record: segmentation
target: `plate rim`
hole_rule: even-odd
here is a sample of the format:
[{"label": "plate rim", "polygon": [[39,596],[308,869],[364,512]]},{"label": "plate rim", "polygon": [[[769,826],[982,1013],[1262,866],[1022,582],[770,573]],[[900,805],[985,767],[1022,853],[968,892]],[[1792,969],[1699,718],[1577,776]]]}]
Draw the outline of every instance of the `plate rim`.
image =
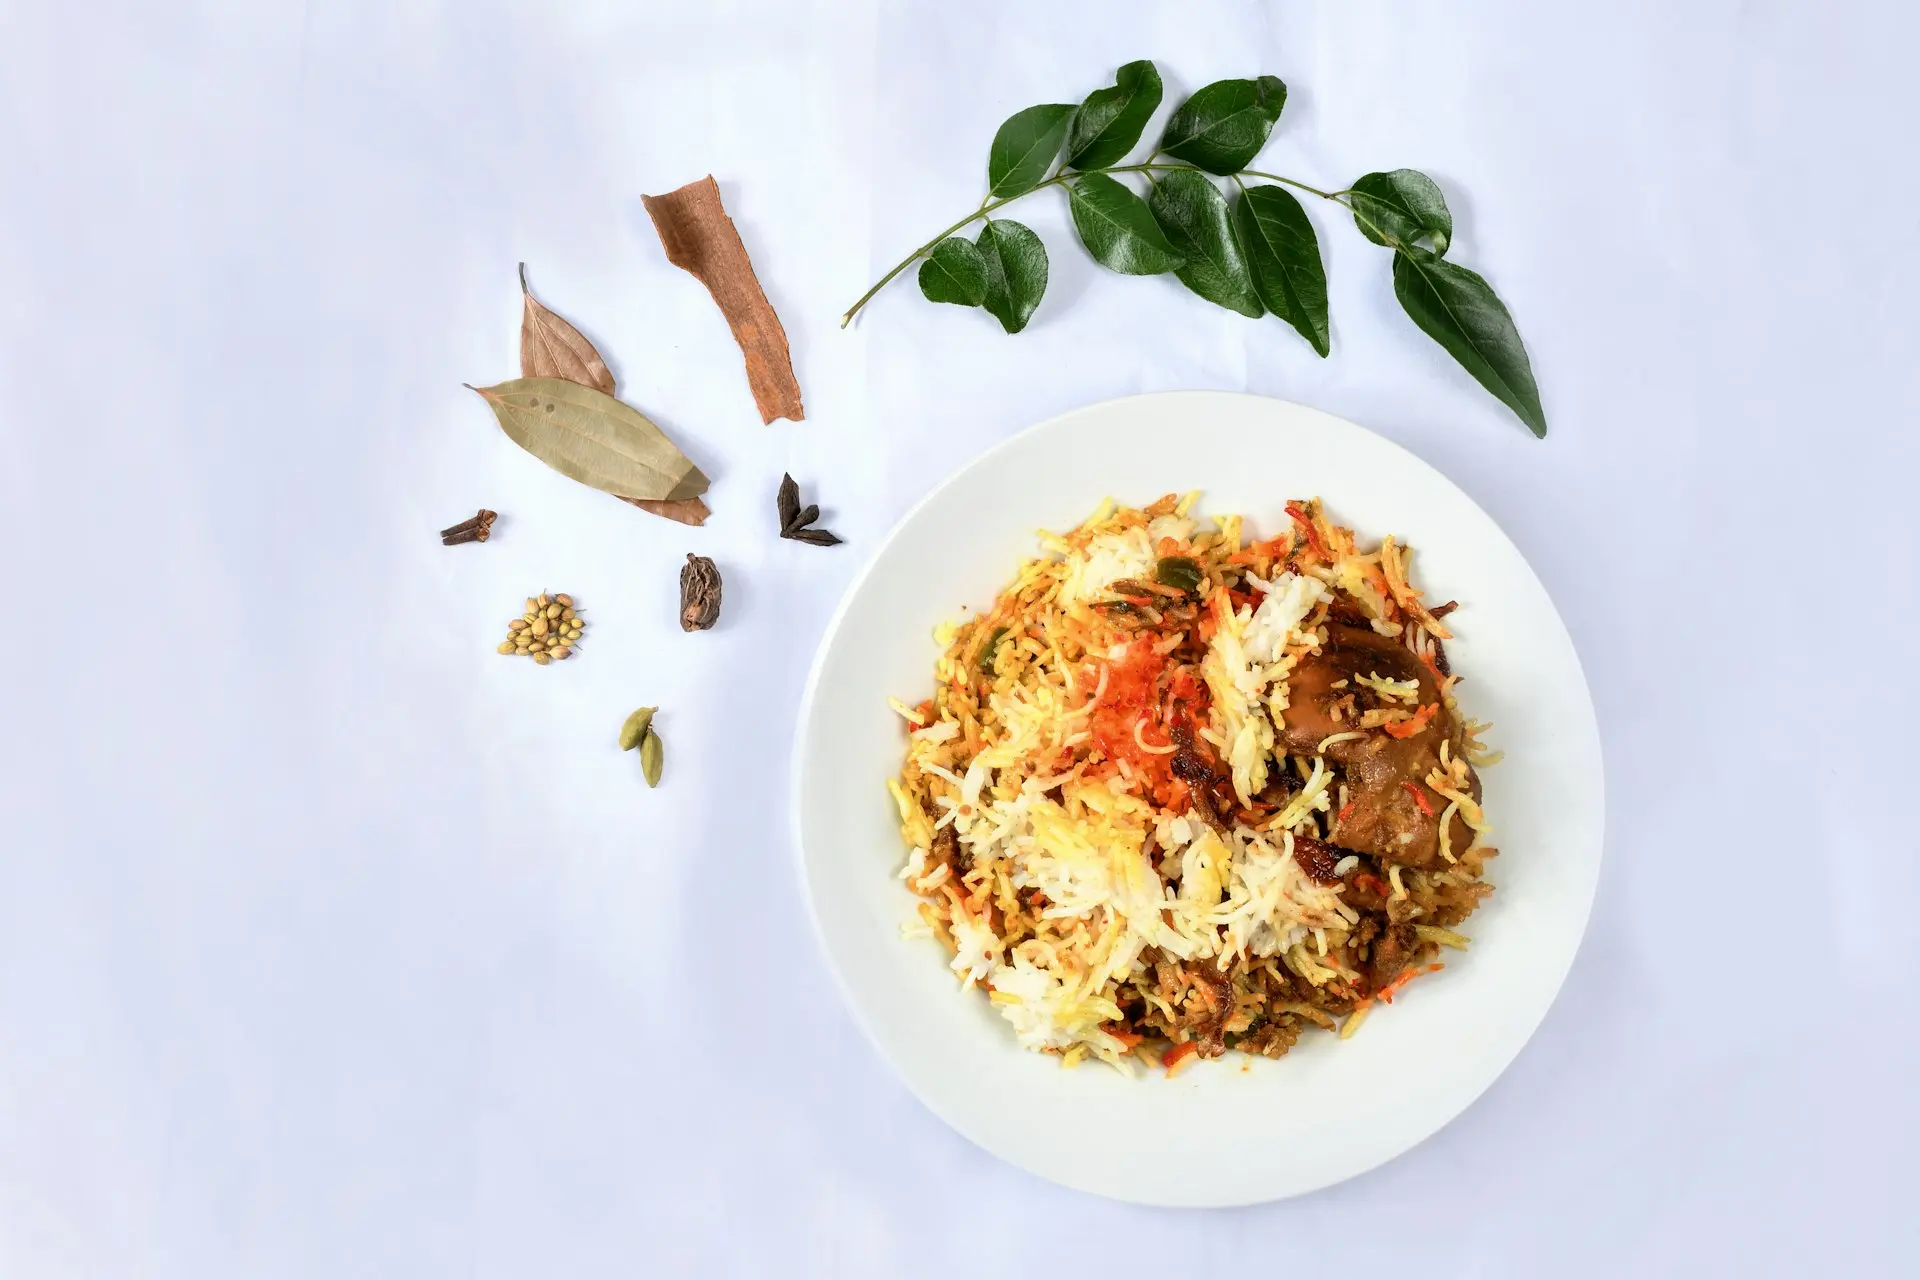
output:
[{"label": "plate rim", "polygon": [[[1604,741],[1583,661],[1557,605],[1517,542],[1480,502],[1438,468],[1400,442],[1342,416],[1301,402],[1251,392],[1203,388],[1152,391],[1108,397],[1062,411],[1023,427],[972,456],[924,492],[887,529],[844,588],[817,642],[801,692],[791,740],[788,801],[792,859],[811,933],[845,1007],[866,1041],[914,1099],[969,1143],[1009,1167],[1049,1183],[1114,1202],[1173,1208],[1231,1208],[1284,1201],[1312,1194],[1372,1172],[1431,1140],[1474,1106],[1532,1042],[1559,999],[1587,938],[1605,857],[1606,789]],[[828,940],[806,861],[804,744],[811,731],[826,663],[856,598],[904,530],[942,494],[1030,438],[1072,420],[1119,405],[1160,400],[1189,400],[1196,398],[1255,402],[1321,418],[1373,439],[1466,500],[1513,549],[1545,599],[1565,641],[1586,713],[1579,727],[1592,746],[1595,794],[1594,863],[1579,912],[1577,933],[1530,1028],[1458,1106],[1399,1148],[1308,1186],[1278,1193],[1257,1191],[1245,1196],[1191,1198],[1125,1194],[1041,1171],[999,1151],[975,1133],[971,1125],[922,1091],[877,1031]]]}]

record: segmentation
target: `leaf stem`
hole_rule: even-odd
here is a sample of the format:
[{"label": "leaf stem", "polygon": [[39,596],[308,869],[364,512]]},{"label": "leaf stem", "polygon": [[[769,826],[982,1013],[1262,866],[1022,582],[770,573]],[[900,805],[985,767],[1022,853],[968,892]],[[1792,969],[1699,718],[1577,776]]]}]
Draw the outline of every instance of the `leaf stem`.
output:
[{"label": "leaf stem", "polygon": [[1242,170],[1245,176],[1265,179],[1293,187],[1326,200],[1344,204],[1340,197],[1342,193],[1325,191],[1301,182],[1280,175],[1251,170]]},{"label": "leaf stem", "polygon": [[956,222],[919,247],[880,278],[842,317],[841,327],[845,328],[872,297],[894,279],[907,267],[925,255],[936,245],[949,236],[976,221],[986,219],[988,214],[1006,205],[1044,188],[1061,184],[1070,174],[1057,172],[1026,191],[997,201],[984,201],[979,209]]},{"label": "leaf stem", "polygon": [[[1327,200],[1343,203],[1338,197],[1344,193],[1329,192],[1281,175],[1251,170],[1241,170],[1238,174],[1227,175],[1238,181],[1242,176],[1264,179],[1290,186]],[[1156,164],[1151,162],[1141,164],[1112,166],[1106,169],[1095,171],[1110,173],[1182,169],[1196,167],[1188,165]]]},{"label": "leaf stem", "polygon": [[[1046,188],[1063,184],[1070,178],[1086,174],[1147,173],[1150,181],[1152,172],[1196,168],[1190,165],[1153,163],[1151,158],[1145,163],[1072,171],[1061,168],[1028,190],[997,201],[985,199],[977,210],[956,222],[919,247],[885,274],[857,300],[842,317],[841,328],[847,327],[858,312],[883,288],[914,262],[925,256],[936,245],[949,236],[1008,204]],[[1351,209],[1351,203],[1341,198],[1344,192],[1330,192],[1284,176],[1260,171],[1244,170],[1233,176],[1237,183],[1242,174],[1283,184]]]}]

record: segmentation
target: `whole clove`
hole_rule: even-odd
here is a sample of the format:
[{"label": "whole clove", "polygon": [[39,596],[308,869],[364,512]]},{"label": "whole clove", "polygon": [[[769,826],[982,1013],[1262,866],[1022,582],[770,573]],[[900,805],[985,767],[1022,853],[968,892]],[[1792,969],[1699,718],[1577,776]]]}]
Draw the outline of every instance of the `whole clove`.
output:
[{"label": "whole clove", "polygon": [[497,513],[483,508],[478,511],[474,517],[444,529],[440,533],[444,545],[455,545],[471,542],[484,542],[488,540],[491,526],[497,517]]}]

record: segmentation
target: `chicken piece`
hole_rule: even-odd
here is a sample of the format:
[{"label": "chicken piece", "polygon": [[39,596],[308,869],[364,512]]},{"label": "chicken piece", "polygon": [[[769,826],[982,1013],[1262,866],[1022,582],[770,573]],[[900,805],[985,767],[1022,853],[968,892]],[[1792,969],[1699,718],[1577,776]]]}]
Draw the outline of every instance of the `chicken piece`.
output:
[{"label": "chicken piece", "polygon": [[1209,1059],[1221,1056],[1226,1050],[1225,1028],[1234,1010],[1234,988],[1231,979],[1214,968],[1210,961],[1187,965],[1185,970],[1196,994],[1188,999],[1186,1024],[1198,1044],[1198,1053],[1201,1058]]},{"label": "chicken piece", "polygon": [[[1330,744],[1324,756],[1339,769],[1348,787],[1348,802],[1330,831],[1334,845],[1419,869],[1439,865],[1439,818],[1447,806],[1424,781],[1439,764],[1440,745],[1445,741],[1456,756],[1464,749],[1464,732],[1441,698],[1435,674],[1398,640],[1369,629],[1330,623],[1324,651],[1300,663],[1289,676],[1289,701],[1280,735],[1287,750],[1310,755],[1328,736],[1361,731],[1366,736]],[[1418,684],[1417,707],[1435,706],[1430,718],[1411,736],[1397,739],[1382,728],[1358,730],[1359,713],[1372,706],[1389,705],[1355,679],[1369,674]],[[1456,813],[1449,831],[1450,848],[1461,851],[1472,840],[1472,831]],[[1470,794],[1478,801],[1481,784],[1469,771]]]},{"label": "chicken piece", "polygon": [[[1398,681],[1418,681],[1420,705],[1439,701],[1438,685],[1431,671],[1395,637],[1381,635],[1370,628],[1331,623],[1328,627],[1328,640],[1321,653],[1303,659],[1288,676],[1288,703],[1281,735],[1288,750],[1300,754],[1314,754],[1319,742],[1330,736],[1357,729],[1357,715],[1335,718],[1335,707],[1350,697],[1372,699],[1371,692],[1355,684],[1355,677],[1374,674]],[[1359,742],[1336,743],[1327,753],[1329,760],[1342,760]],[[1427,728],[1439,731],[1443,719],[1452,727],[1444,705]]]},{"label": "chicken piece", "polygon": [[938,828],[935,832],[931,844],[930,853],[934,863],[944,863],[949,866],[953,881],[957,883],[973,868],[971,854],[961,844],[953,827],[949,825]]},{"label": "chicken piece", "polygon": [[1192,809],[1209,825],[1223,833],[1230,829],[1229,818],[1237,804],[1229,773],[1217,766],[1193,738],[1191,728],[1184,720],[1176,719],[1168,732],[1175,749],[1169,768],[1175,777],[1188,784]]},{"label": "chicken piece", "polygon": [[1367,975],[1371,990],[1376,992],[1386,987],[1411,961],[1420,944],[1418,936],[1411,925],[1404,923],[1388,925],[1373,942]]},{"label": "chicken piece", "polygon": [[[1445,864],[1439,850],[1439,817],[1446,813],[1447,802],[1426,786],[1425,779],[1439,764],[1439,736],[1431,728],[1407,740],[1397,740],[1376,731],[1367,741],[1335,745],[1355,748],[1344,763],[1350,804],[1334,822],[1330,838],[1340,847],[1420,869],[1433,869]],[[1456,811],[1450,819],[1449,848],[1457,854],[1471,842],[1474,833]],[[1478,777],[1469,770],[1469,793],[1477,802],[1481,793]]]},{"label": "chicken piece", "polygon": [[1343,879],[1343,902],[1364,914],[1361,929],[1367,927],[1368,913],[1385,914],[1390,900],[1390,886],[1374,873],[1370,861],[1363,859]]}]

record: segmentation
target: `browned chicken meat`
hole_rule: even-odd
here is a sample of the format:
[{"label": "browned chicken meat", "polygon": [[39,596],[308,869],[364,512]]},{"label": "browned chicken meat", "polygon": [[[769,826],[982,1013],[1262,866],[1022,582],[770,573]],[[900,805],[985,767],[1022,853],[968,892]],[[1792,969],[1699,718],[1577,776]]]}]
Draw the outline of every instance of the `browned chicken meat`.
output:
[{"label": "browned chicken meat", "polygon": [[[1288,679],[1289,704],[1280,731],[1287,750],[1312,754],[1323,740],[1341,733],[1364,732],[1364,737],[1331,743],[1324,754],[1339,770],[1349,792],[1330,833],[1334,845],[1389,861],[1426,869],[1439,863],[1439,819],[1447,804],[1426,785],[1426,778],[1438,765],[1443,741],[1457,757],[1464,747],[1464,731],[1442,700],[1434,673],[1395,637],[1382,635],[1369,628],[1333,623],[1323,652],[1299,662]],[[1398,682],[1418,682],[1417,714],[1427,717],[1409,737],[1395,737],[1382,727],[1360,729],[1365,712],[1395,705],[1358,680],[1367,675]],[[1465,849],[1473,833],[1456,813],[1448,836],[1452,850]],[[1477,800],[1481,792],[1478,777],[1469,772],[1471,795]]]}]

